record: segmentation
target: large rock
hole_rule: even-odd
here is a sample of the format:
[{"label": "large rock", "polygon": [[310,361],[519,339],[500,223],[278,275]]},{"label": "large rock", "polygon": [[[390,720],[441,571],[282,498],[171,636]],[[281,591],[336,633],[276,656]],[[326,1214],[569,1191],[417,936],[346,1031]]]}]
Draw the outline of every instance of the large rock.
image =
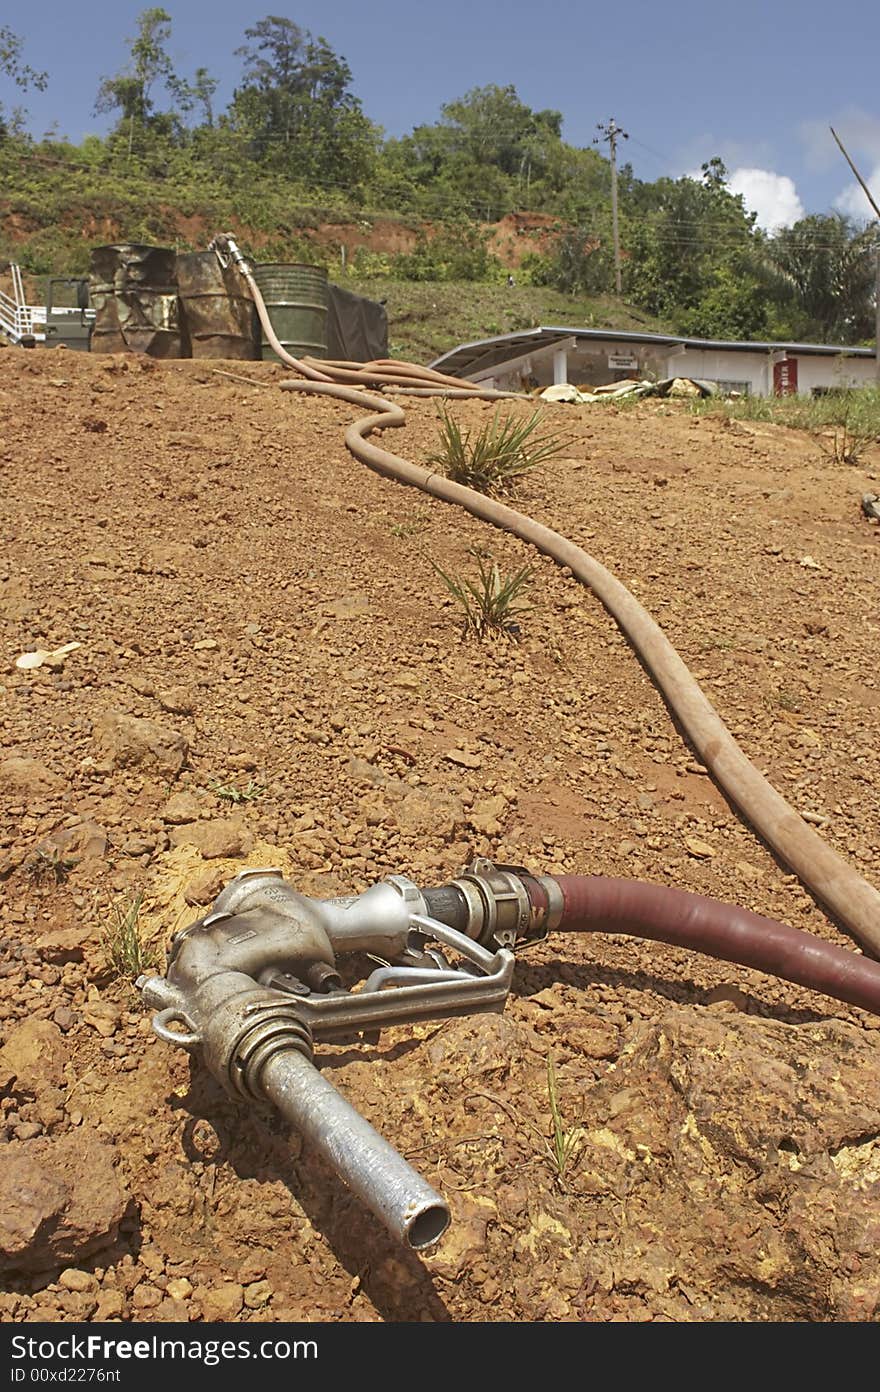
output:
[{"label": "large rock", "polygon": [[178,732],[157,722],[110,711],[99,717],[94,724],[94,735],[99,752],[114,768],[140,766],[173,778],[179,773],[187,758],[188,746],[186,738]]},{"label": "large rock", "polygon": [[44,1138],[7,1144],[0,1174],[0,1269],[24,1273],[45,1271],[53,1267],[74,1265],[115,1239],[129,1200],[114,1170],[115,1151],[79,1131],[50,1140]]},{"label": "large rock", "polygon": [[55,1024],[43,1019],[29,1019],[12,1030],[0,1051],[0,1090],[35,1097],[48,1088],[57,1087],[63,1080],[63,1070],[68,1054],[61,1032]]},{"label": "large rock", "polygon": [[188,844],[197,847],[204,859],[219,858],[237,858],[248,854],[253,845],[253,839],[244,821],[239,817],[233,816],[174,827],[170,837],[172,845]]},{"label": "large rock", "polygon": [[[614,1068],[578,1102],[563,1084],[564,1105],[582,1126],[576,1160],[565,1180],[574,1193],[616,1205],[617,1221],[608,1241],[591,1249],[596,1286],[643,1295],[674,1316],[682,1290],[697,1319],[871,1320],[880,1312],[880,1067],[876,1036],[834,1019],[796,1026],[703,1009],[678,1009],[650,1026],[623,1051]],[[604,1306],[597,1290],[592,1317],[602,1317]]]},{"label": "large rock", "polygon": [[43,796],[57,791],[62,785],[62,779],[38,760],[23,756],[10,756],[0,762],[0,786],[4,786],[14,793],[26,794],[32,797]]},{"label": "large rock", "polygon": [[67,828],[59,828],[54,831],[41,842],[37,849],[50,856],[54,855],[73,862],[104,857],[108,844],[108,835],[106,830],[95,822],[87,819]]}]

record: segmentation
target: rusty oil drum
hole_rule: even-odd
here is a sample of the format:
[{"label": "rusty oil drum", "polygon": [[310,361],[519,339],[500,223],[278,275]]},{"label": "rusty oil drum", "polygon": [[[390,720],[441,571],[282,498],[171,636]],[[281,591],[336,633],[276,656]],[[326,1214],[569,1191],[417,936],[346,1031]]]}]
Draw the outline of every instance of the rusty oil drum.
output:
[{"label": "rusty oil drum", "polygon": [[259,355],[254,303],[245,292],[245,282],[233,267],[224,267],[214,251],[177,255],[176,272],[182,328],[193,358],[216,358],[234,360],[256,359]]},{"label": "rusty oil drum", "polygon": [[179,318],[174,249],[140,244],[111,244],[92,249],[90,269],[90,298],[96,314],[91,343],[91,352],[141,352],[157,358],[178,358],[184,354]]},{"label": "rusty oil drum", "polygon": [[[327,358],[328,277],[326,269],[315,265],[271,263],[254,267],[254,278],[263,297],[272,327],[283,348],[294,357],[309,356],[319,358]],[[260,353],[264,360],[279,361],[263,334]]]}]

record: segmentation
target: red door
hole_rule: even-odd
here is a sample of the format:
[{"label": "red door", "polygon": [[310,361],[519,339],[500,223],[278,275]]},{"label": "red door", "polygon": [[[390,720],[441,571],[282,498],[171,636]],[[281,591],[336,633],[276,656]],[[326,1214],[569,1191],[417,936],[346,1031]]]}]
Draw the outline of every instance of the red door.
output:
[{"label": "red door", "polygon": [[798,363],[796,359],[787,358],[774,363],[773,373],[774,387],[774,393],[777,397],[798,394]]}]

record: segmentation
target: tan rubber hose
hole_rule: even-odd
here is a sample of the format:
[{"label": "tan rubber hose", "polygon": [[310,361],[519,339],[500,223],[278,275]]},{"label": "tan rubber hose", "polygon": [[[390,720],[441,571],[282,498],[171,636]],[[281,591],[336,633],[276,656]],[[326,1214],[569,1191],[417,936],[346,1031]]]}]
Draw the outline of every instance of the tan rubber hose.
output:
[{"label": "tan rubber hose", "polygon": [[[282,382],[282,389],[330,396],[371,412],[348,427],[344,441],[354,456],[382,474],[464,508],[468,512],[523,539],[564,566],[593,591],[626,634],[683,727],[700,758],[729,797],[773,850],[861,943],[880,957],[880,893],[808,826],[747,758],[651,615],[607,569],[578,546],[551,529],[509,507],[395,455],[366,439],[372,431],[405,425],[405,411],[395,403],[340,384],[292,381]],[[464,390],[465,395],[496,400],[500,393]]]}]

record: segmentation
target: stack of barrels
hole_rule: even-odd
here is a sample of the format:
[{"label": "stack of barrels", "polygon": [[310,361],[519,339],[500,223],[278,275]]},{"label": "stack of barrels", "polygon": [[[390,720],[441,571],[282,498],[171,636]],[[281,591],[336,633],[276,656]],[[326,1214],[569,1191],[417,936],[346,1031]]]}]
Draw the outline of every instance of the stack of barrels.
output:
[{"label": "stack of barrels", "polygon": [[[275,359],[275,355],[260,334],[252,300],[243,293],[243,281],[231,267],[224,266],[214,251],[178,255],[171,248],[132,244],[115,244],[95,248],[91,254],[90,287],[91,304],[96,313],[92,352],[142,352],[157,358]],[[328,273],[319,266],[274,263],[255,267],[255,274],[274,329],[284,348],[294,356],[327,357]]]}]

